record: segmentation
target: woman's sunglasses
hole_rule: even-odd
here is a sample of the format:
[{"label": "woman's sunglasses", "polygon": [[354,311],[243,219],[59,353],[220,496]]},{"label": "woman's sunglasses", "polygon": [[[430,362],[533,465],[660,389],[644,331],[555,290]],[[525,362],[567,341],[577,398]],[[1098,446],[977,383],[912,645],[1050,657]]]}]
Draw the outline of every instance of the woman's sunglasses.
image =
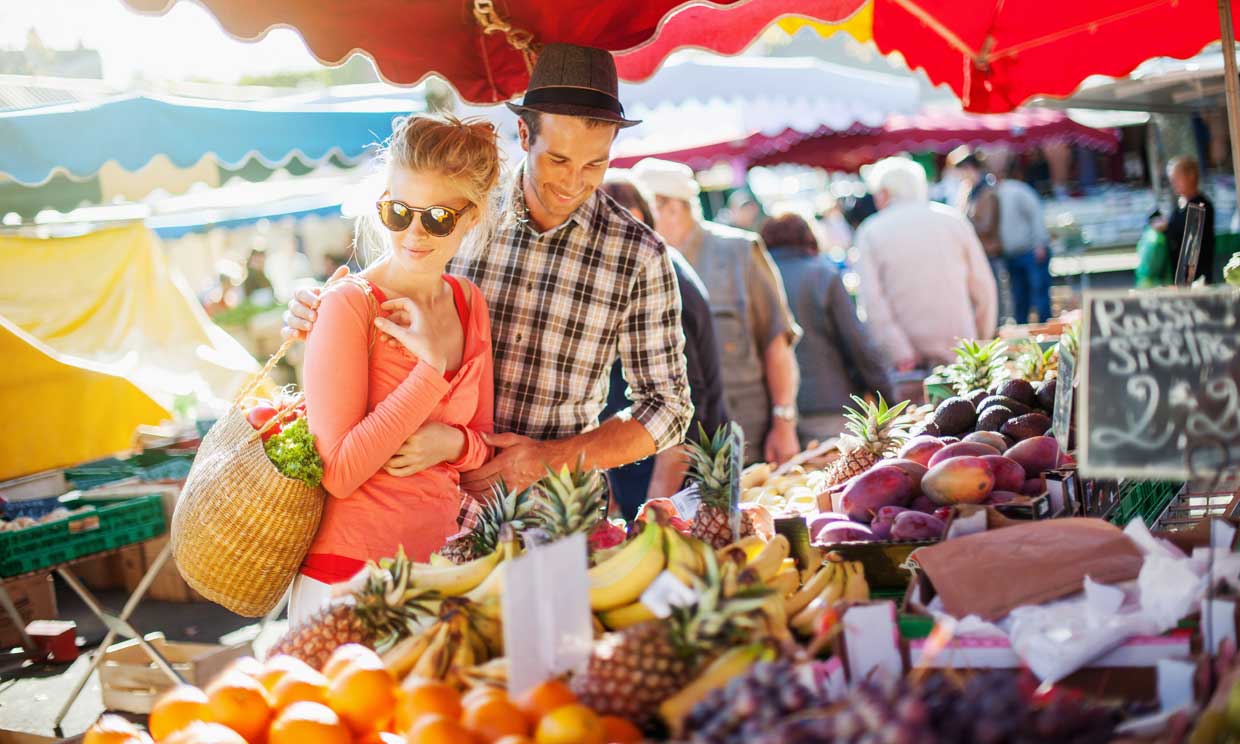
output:
[{"label": "woman's sunglasses", "polygon": [[423,208],[413,207],[400,201],[392,200],[382,200],[377,203],[379,217],[384,226],[394,232],[402,232],[411,225],[415,214],[421,214],[421,223],[427,232],[436,237],[446,237],[453,232],[463,214],[473,207],[472,203],[459,210],[441,206],[431,206]]}]

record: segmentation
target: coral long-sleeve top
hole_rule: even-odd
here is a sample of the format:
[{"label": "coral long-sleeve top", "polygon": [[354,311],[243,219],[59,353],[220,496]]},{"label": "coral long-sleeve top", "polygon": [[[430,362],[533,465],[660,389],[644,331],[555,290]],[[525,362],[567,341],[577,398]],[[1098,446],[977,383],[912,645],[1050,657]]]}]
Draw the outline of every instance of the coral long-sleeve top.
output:
[{"label": "coral long-sleeve top", "polygon": [[[308,423],[324,463],[324,487],[330,495],[306,568],[350,565],[394,555],[400,546],[413,560],[424,561],[456,531],[461,502],[460,473],[480,467],[490,455],[481,435],[493,431],[493,370],[490,323],[480,290],[468,280],[446,276],[453,289],[465,336],[460,368],[444,376],[372,327],[377,307],[387,300],[379,288],[367,282],[375,303],[367,295],[367,286],[354,280],[337,283],[323,292],[316,323],[307,340],[304,378]],[[389,475],[382,468],[404,442],[426,422],[441,422],[461,429],[466,443],[458,461],[442,463],[405,478]]]}]

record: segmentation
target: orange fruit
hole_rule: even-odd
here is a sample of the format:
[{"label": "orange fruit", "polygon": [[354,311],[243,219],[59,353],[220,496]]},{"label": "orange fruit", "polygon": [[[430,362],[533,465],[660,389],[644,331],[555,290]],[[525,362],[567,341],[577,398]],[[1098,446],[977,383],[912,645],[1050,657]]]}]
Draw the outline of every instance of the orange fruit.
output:
[{"label": "orange fruit", "polygon": [[489,685],[480,685],[472,688],[463,695],[461,699],[461,703],[463,707],[467,707],[475,701],[479,699],[491,697],[499,697],[508,700],[507,692],[502,688]]},{"label": "orange fruit", "polygon": [[329,682],[325,676],[311,669],[303,671],[290,671],[285,673],[276,684],[270,695],[273,708],[278,711],[282,710],[297,702],[313,702],[326,705]]},{"label": "orange fruit", "polygon": [[160,740],[196,721],[210,721],[209,701],[205,692],[198,688],[188,685],[179,685],[160,697],[153,706],[149,715],[148,728],[153,738]]},{"label": "orange fruit", "polygon": [[285,674],[295,671],[301,672],[314,671],[310,666],[301,660],[288,655],[277,655],[266,660],[263,666],[263,672],[255,677],[269,692],[273,691],[275,686]]},{"label": "orange fruit", "polygon": [[572,704],[558,708],[539,720],[535,735],[536,744],[607,744],[605,730],[599,716],[592,710],[580,704]]},{"label": "orange fruit", "polygon": [[357,744],[406,744],[406,739],[401,735],[389,732],[372,732],[366,736],[357,740]]},{"label": "orange fruit", "polygon": [[124,718],[116,715],[104,715],[99,719],[88,729],[83,738],[83,744],[150,744],[150,737]]},{"label": "orange fruit", "polygon": [[566,683],[560,680],[547,680],[526,691],[515,701],[518,706],[533,722],[537,722],[543,717],[554,710],[577,702],[577,698]]},{"label": "orange fruit", "polygon": [[442,715],[430,714],[420,718],[409,731],[406,736],[407,744],[475,744],[478,740],[465,728],[457,721]]},{"label": "orange fruit", "polygon": [[200,721],[192,723],[186,727],[161,740],[159,744],[246,744],[246,740],[239,734],[226,726],[217,723]]},{"label": "orange fruit", "polygon": [[264,739],[272,714],[269,699],[265,689],[257,680],[233,670],[218,678],[206,689],[211,719],[234,730],[251,744],[257,744]]},{"label": "orange fruit", "polygon": [[535,744],[533,739],[532,739],[527,736],[511,735],[503,737],[495,742],[494,744]]},{"label": "orange fruit", "polygon": [[374,664],[364,660],[359,660],[343,669],[330,683],[327,693],[327,700],[330,707],[337,712],[349,727],[360,736],[370,732],[385,729],[394,716],[397,699],[397,682],[381,663]]},{"label": "orange fruit", "polygon": [[359,644],[347,644],[336,648],[321,671],[330,680],[335,679],[347,667],[361,660],[382,665],[380,657],[371,649]]},{"label": "orange fruit", "polygon": [[395,715],[396,731],[408,731],[418,719],[427,714],[438,714],[457,721],[462,713],[462,698],[455,688],[443,682],[434,680],[418,680],[416,683],[401,692],[399,704]]},{"label": "orange fruit", "polygon": [[235,660],[225,668],[221,675],[230,672],[237,672],[253,678],[257,678],[262,675],[264,668],[262,663],[252,656],[242,656]]},{"label": "orange fruit", "polygon": [[334,710],[320,703],[303,701],[294,703],[280,713],[270,727],[268,744],[352,744],[352,734]]},{"label": "orange fruit", "polygon": [[639,744],[644,738],[640,729],[629,720],[616,716],[603,716],[600,718],[605,734],[605,741],[609,744]]},{"label": "orange fruit", "polygon": [[531,728],[530,721],[516,705],[504,697],[496,696],[476,697],[465,709],[461,719],[462,724],[486,742],[493,742],[509,735],[529,735]]}]

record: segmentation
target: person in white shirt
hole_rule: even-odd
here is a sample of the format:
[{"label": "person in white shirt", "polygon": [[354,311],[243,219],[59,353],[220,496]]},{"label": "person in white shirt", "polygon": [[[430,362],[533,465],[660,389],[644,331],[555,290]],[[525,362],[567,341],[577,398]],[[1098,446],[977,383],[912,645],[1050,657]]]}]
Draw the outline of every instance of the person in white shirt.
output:
[{"label": "person in white shirt", "polygon": [[1036,191],[1023,181],[1005,176],[998,184],[996,190],[1000,205],[999,214],[999,229],[1003,251],[1003,259],[1009,278],[1016,323],[1028,323],[1031,306],[1036,312],[1038,322],[1046,322],[1050,316],[1049,235],[1046,228],[1042,201]]},{"label": "person in white shirt", "polygon": [[925,171],[911,159],[887,158],[871,166],[865,179],[880,211],[860,224],[854,241],[858,256],[855,268],[860,278],[860,303],[867,316],[866,326],[897,371],[905,372],[947,362],[954,358],[951,349],[962,338],[987,339],[996,331],[997,295],[994,277],[974,229],[961,214],[947,206],[929,202]]}]

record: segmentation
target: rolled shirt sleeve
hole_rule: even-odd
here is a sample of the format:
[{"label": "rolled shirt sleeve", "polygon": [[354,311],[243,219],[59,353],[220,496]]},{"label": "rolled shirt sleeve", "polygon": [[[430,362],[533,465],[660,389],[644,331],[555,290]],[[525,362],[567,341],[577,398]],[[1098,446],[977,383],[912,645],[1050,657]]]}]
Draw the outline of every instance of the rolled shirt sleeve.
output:
[{"label": "rolled shirt sleeve", "polygon": [[685,364],[680,295],[670,257],[665,249],[643,263],[633,287],[629,308],[618,337],[619,352],[632,406],[624,412],[643,425],[655,442],[657,452],[683,443],[693,412]]}]

